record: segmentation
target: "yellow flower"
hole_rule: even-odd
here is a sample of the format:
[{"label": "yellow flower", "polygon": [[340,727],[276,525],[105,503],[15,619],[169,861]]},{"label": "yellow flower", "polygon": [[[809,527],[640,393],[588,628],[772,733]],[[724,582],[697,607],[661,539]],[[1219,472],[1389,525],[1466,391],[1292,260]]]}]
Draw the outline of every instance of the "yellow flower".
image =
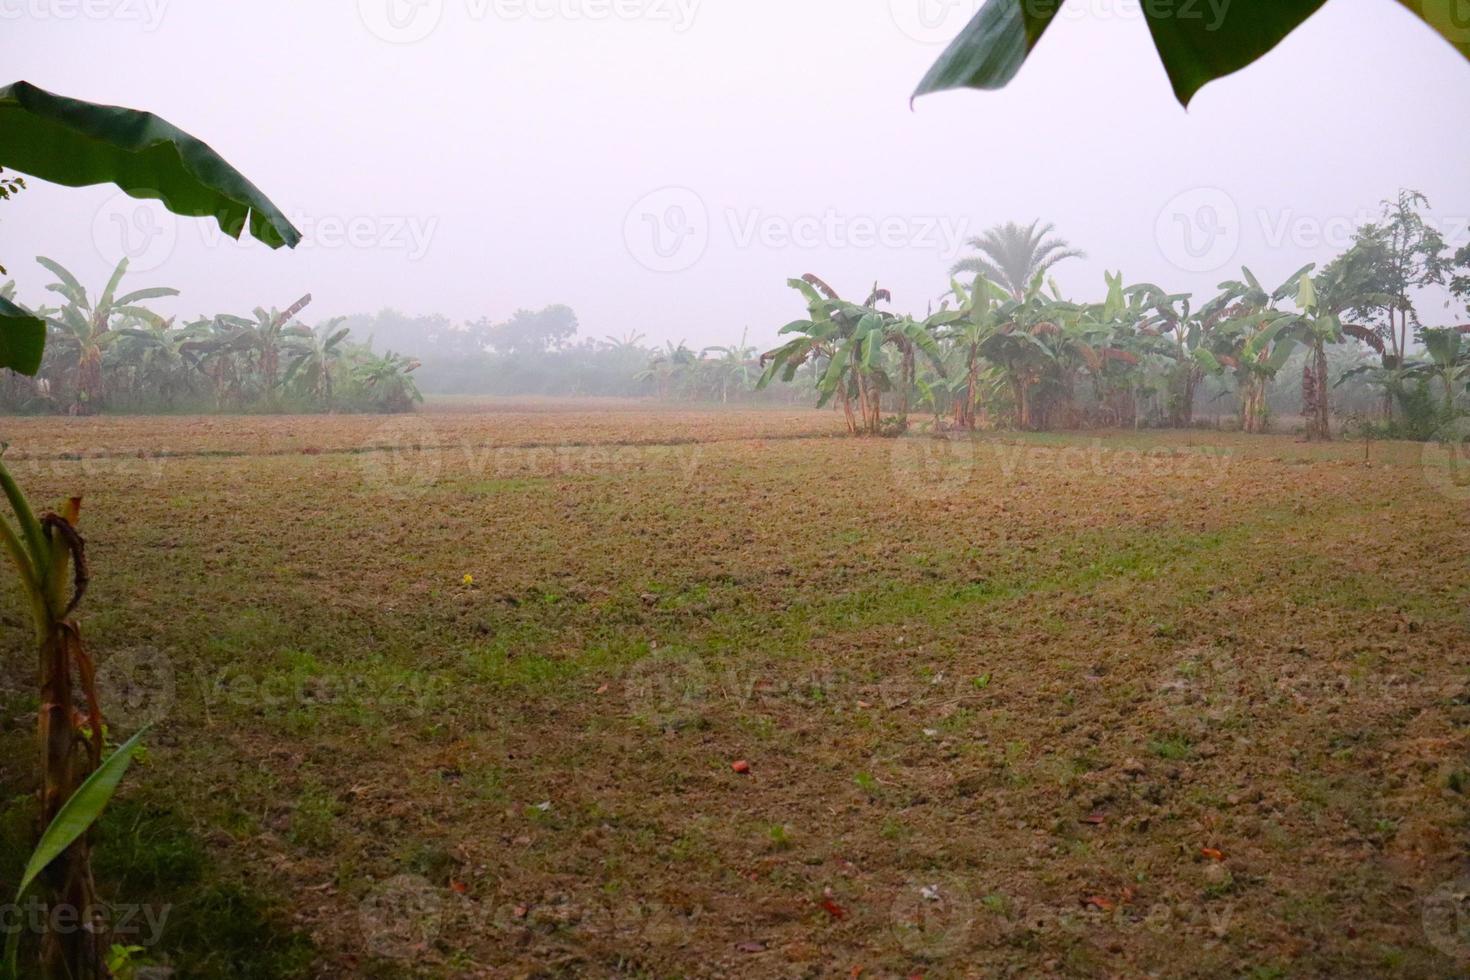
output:
[{"label": "yellow flower", "polygon": [[465,586],[472,586],[474,583],[474,577],[470,574],[465,574],[462,581]]}]

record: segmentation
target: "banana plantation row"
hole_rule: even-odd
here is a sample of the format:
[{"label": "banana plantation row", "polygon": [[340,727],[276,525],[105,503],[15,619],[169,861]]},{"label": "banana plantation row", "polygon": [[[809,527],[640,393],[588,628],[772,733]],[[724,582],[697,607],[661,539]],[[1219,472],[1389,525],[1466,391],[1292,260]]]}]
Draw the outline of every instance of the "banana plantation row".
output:
[{"label": "banana plantation row", "polygon": [[[71,272],[49,258],[36,259],[56,280],[46,288],[60,297],[60,305],[34,308],[47,322],[49,334],[41,370],[34,380],[6,370],[0,380],[0,409],[92,414],[107,408],[164,411],[201,407],[201,400],[217,410],[275,409],[404,412],[422,399],[412,375],[419,365],[413,359],[396,353],[376,354],[369,345],[354,344],[340,317],[312,328],[293,319],[310,300],[309,295],[284,312],[257,307],[249,317],[221,314],[178,325],[146,306],[150,300],[179,295],[175,288],[152,287],[119,293],[129,262],[124,258],[94,299]],[[0,295],[13,296],[14,283],[5,283]]]},{"label": "banana plantation row", "polygon": [[972,242],[982,255],[956,265],[958,275],[939,310],[922,319],[889,313],[890,293],[876,285],[862,302],[850,302],[814,274],[789,281],[805,300],[808,316],[781,328],[788,341],[762,356],[760,388],[778,379],[812,384],[820,404],[837,403],[855,435],[905,430],[915,408],[931,414],[936,427],[1010,426],[1031,430],[1147,424],[1191,427],[1203,391],[1234,394],[1241,429],[1261,433],[1271,426],[1268,392],[1294,355],[1300,354],[1300,417],[1308,439],[1331,439],[1334,388],[1347,382],[1374,392],[1374,407],[1360,421],[1403,437],[1427,438],[1455,418],[1470,375],[1470,326],[1427,327],[1420,323],[1410,294],[1427,285],[1444,285],[1460,300],[1470,299],[1470,278],[1454,275],[1456,264],[1470,264],[1470,246],[1449,260],[1444,244],[1418,214],[1423,198],[1408,192],[1385,206],[1385,223],[1361,228],[1352,246],[1320,270],[1308,264],[1274,286],[1266,286],[1246,267],[1202,305],[1150,283],[1125,285],[1122,275],[1106,274],[1106,296],[1098,303],[1065,300],[1046,271],[1071,253],[1060,240],[1044,240],[1049,228],[1003,226]]}]

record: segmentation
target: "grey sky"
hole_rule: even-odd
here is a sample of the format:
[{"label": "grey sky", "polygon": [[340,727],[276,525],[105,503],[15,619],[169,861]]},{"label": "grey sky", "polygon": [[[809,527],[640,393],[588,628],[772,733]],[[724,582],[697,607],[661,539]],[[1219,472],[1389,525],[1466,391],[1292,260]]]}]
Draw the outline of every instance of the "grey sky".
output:
[{"label": "grey sky", "polygon": [[[1470,65],[1392,0],[1334,0],[1262,63],[1204,89],[1187,113],[1175,104],[1134,1],[1071,0],[1016,82],[1004,92],[933,95],[909,110],[908,93],[974,5],[968,0],[572,0],[254,0],[0,0],[10,76],[74,96],[150,109],[210,142],[295,218],[309,241],[294,253],[233,244],[204,222],[182,221],[101,187],[73,191],[38,183],[0,212],[0,257],[32,303],[49,277],[30,258],[46,253],[98,284],[127,243],[136,252],[133,285],[176,285],[185,295],[165,309],[185,315],[286,304],[308,290],[316,296],[308,320],[386,307],[469,319],[561,302],[578,310],[584,335],[640,333],[699,344],[735,339],[746,325],[762,343],[802,309],[783,281],[810,270],[854,295],[880,278],[900,309],[920,313],[945,287],[958,238],[1004,220],[1048,219],[1090,258],[1058,267],[1059,283],[1080,298],[1101,293],[1103,269],[1205,294],[1245,261],[1267,282],[1336,253],[1348,232],[1402,185],[1427,192],[1449,236],[1464,242],[1470,213]],[[1429,321],[1451,317],[1430,300]],[[950,16],[930,28],[922,14]]]}]

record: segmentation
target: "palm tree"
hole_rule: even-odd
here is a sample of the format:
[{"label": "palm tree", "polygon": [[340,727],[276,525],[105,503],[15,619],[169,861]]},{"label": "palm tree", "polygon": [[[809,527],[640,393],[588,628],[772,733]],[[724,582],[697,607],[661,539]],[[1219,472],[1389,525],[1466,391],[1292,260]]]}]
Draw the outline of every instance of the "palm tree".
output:
[{"label": "palm tree", "polygon": [[312,330],[300,328],[290,332],[283,347],[289,360],[283,383],[289,386],[299,375],[309,395],[321,405],[330,406],[332,399],[332,374],[345,352],[345,343],[351,329],[339,326],[347,318],[337,317]]},{"label": "palm tree", "polygon": [[57,262],[45,257],[38,257],[37,262],[57,277],[57,282],[49,284],[46,288],[63,296],[64,304],[48,321],[57,333],[58,345],[70,366],[76,402],[72,408],[73,414],[88,414],[101,406],[105,392],[102,365],[103,353],[118,336],[113,330],[115,318],[157,325],[164,322],[159,315],[139,305],[143,300],[178,295],[178,290],[165,287],[144,288],[118,297],[117,289],[128,268],[128,258],[122,258],[94,305],[77,278]]},{"label": "palm tree", "polygon": [[1002,287],[1017,301],[1022,300],[1034,281],[1064,259],[1086,257],[1082,251],[1071,248],[1062,238],[1050,237],[1055,227],[1050,222],[1042,226],[1039,219],[1026,227],[1012,222],[990,228],[983,236],[968,240],[967,245],[983,254],[960,260],[951,270],[951,276],[981,274]]}]

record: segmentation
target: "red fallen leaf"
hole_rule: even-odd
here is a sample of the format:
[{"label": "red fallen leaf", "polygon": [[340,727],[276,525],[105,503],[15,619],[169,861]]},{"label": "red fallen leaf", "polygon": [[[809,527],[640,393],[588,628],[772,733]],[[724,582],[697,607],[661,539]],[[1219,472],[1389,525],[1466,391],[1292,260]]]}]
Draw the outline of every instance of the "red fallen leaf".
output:
[{"label": "red fallen leaf", "polygon": [[1223,853],[1215,848],[1200,848],[1200,854],[1209,859],[1215,861],[1224,861],[1225,857]]},{"label": "red fallen leaf", "polygon": [[847,913],[845,909],[829,898],[824,898],[820,903],[823,909],[833,918],[839,920],[844,919]]},{"label": "red fallen leaf", "polygon": [[864,972],[864,967],[860,965],[854,965],[851,969],[849,974],[850,980],[855,980]]},{"label": "red fallen leaf", "polygon": [[748,774],[751,768],[749,762],[745,760],[737,760],[732,763],[731,767],[734,772],[738,774]]},{"label": "red fallen leaf", "polygon": [[1106,819],[1105,815],[1100,812],[1094,812],[1081,819],[1081,823],[1093,825],[1101,825],[1105,823]]},{"label": "red fallen leaf", "polygon": [[464,894],[468,892],[468,885],[464,882],[451,878],[450,885],[451,890],[458,894]]},{"label": "red fallen leaf", "polygon": [[1111,911],[1114,907],[1114,903],[1105,897],[1099,896],[1091,896],[1084,900],[1084,905],[1091,906],[1103,911]]}]

